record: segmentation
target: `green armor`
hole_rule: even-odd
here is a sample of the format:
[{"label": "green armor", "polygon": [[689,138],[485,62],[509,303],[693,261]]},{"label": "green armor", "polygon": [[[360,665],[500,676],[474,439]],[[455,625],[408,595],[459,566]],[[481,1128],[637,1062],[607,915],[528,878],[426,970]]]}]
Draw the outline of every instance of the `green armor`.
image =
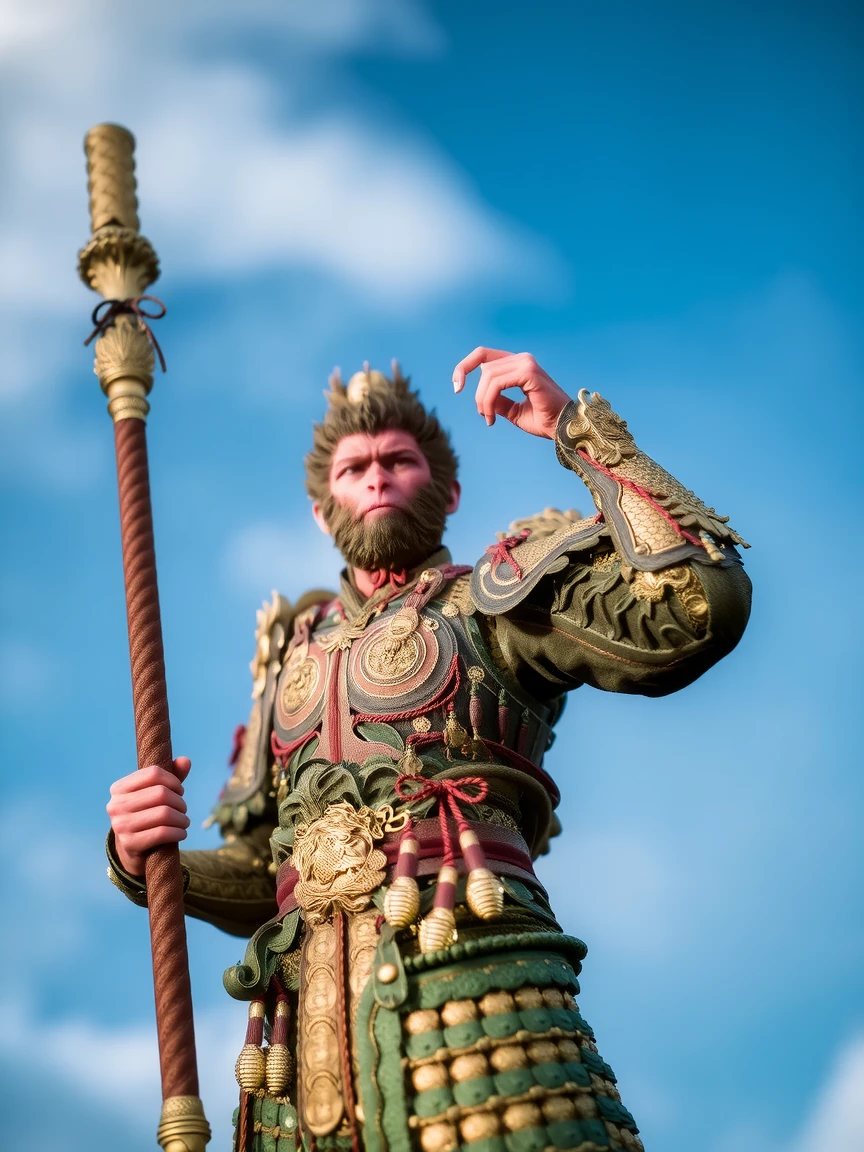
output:
[{"label": "green armor", "polygon": [[[233,773],[213,812],[226,844],[213,852],[183,851],[187,912],[250,940],[244,961],[224,974],[230,995],[250,1002],[250,1030],[237,1072],[243,1088],[237,1119],[239,1146],[265,1152],[360,1147],[376,1152],[529,1152],[641,1148],[636,1126],[575,1002],[584,944],[562,933],[531,865],[557,832],[557,789],[542,764],[567,692],[585,683],[609,690],[662,696],[691,682],[737,644],[749,614],[749,584],[735,547],[742,542],[722,519],[636,448],[625,425],[599,397],[583,394],[561,413],[558,458],[584,478],[601,511],[589,519],[552,510],[512,526],[472,568],[456,568],[443,548],[397,585],[385,585],[365,602],[345,574],[339,596],[313,592],[293,607],[277,596],[259,612],[252,710]],[[139,904],[147,901],[142,882],[123,874],[108,843],[114,882]],[[261,1022],[266,1014],[275,1028],[263,1057]]]}]

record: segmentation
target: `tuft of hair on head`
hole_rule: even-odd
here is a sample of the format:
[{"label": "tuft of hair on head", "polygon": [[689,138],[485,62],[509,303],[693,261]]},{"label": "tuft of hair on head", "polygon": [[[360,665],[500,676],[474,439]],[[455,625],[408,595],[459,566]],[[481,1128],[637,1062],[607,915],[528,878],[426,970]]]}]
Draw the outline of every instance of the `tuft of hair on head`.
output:
[{"label": "tuft of hair on head", "polygon": [[410,377],[403,375],[398,360],[391,361],[392,377],[371,368],[368,362],[344,384],[339,367],[329,377],[330,390],[324,394],[329,404],[323,420],[314,426],[312,451],[305,457],[306,487],[311,498],[320,501],[329,493],[329,474],[333,453],[340,440],[346,436],[358,433],[374,434],[391,429],[401,429],[413,435],[430,466],[433,486],[449,497],[450,484],[456,479],[458,463],[448,435],[440,425],[434,410],[427,410],[420,400],[418,393],[410,389]]}]

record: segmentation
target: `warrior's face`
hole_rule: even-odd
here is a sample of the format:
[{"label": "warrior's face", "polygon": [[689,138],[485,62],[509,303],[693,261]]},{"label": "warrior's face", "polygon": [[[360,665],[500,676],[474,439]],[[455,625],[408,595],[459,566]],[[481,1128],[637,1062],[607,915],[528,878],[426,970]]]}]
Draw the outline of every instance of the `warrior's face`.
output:
[{"label": "warrior's face", "polygon": [[447,515],[456,509],[459,499],[459,484],[454,482],[447,501],[443,501],[433,487],[429,462],[412,434],[402,429],[389,429],[376,433],[357,433],[343,437],[334,449],[329,474],[329,498],[313,505],[313,514],[323,531],[330,533],[348,563],[363,570],[410,568],[423,561],[440,543]]}]

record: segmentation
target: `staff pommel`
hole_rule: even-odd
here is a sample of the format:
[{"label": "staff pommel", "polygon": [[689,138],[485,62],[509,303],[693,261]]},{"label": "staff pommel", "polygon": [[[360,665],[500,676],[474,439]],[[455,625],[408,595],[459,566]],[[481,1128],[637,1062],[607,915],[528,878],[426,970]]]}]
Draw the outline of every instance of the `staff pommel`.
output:
[{"label": "staff pommel", "polygon": [[149,406],[145,398],[152,386],[153,356],[150,330],[138,305],[144,292],[159,276],[158,258],[150,242],[139,233],[134,154],[135,139],[127,129],[113,124],[100,124],[90,130],[85,138],[92,237],[79,254],[78,270],[83,282],[111,303],[100,322],[98,309],[94,316],[97,335],[95,371],[109,399],[109,410],[114,420],[132,418],[145,419]]}]

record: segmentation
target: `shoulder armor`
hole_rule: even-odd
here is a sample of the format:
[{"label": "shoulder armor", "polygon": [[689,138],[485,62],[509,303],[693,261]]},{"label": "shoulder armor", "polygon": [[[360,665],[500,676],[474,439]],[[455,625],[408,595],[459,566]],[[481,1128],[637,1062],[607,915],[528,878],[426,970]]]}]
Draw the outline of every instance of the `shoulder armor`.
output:
[{"label": "shoulder armor", "polygon": [[490,546],[475,567],[471,579],[471,597],[476,608],[487,615],[497,615],[512,609],[526,597],[544,576],[566,566],[566,554],[584,551],[595,545],[608,531],[600,516],[580,520],[579,513],[572,510],[563,513],[556,509],[547,508],[544,512],[525,520],[516,521],[511,525],[509,534],[499,534],[498,543]]},{"label": "shoulder armor", "polygon": [[271,718],[276,681],[289,640],[297,621],[310,611],[314,614],[320,605],[333,599],[333,593],[322,591],[308,592],[294,605],[274,590],[272,601],[265,601],[257,613],[254,656],[250,664],[253,682],[252,693],[252,707],[240,750],[233,765],[233,773],[223,789],[211,818],[219,823],[224,831],[242,832],[250,816],[260,816],[266,807],[267,775],[270,759],[269,749]]}]

